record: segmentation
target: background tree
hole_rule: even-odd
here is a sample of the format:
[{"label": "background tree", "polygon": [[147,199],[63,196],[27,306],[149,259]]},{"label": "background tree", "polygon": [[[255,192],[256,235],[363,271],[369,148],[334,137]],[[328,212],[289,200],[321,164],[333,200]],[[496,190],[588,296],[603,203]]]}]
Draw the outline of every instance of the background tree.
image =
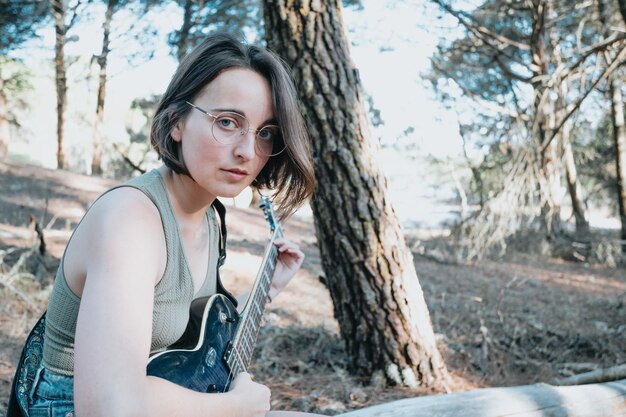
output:
[{"label": "background tree", "polygon": [[92,61],[96,63],[98,68],[98,81],[94,127],[91,171],[92,175],[102,175],[102,159],[104,150],[103,135],[102,130],[104,115],[107,84],[109,79],[108,66],[109,57],[113,48],[113,44],[116,40],[119,45],[125,45],[130,37],[141,45],[141,52],[123,54],[129,65],[136,65],[137,61],[141,62],[153,57],[154,49],[153,44],[150,40],[157,36],[155,29],[135,24],[124,26],[123,33],[118,27],[117,36],[113,27],[115,15],[124,10],[137,22],[141,22],[148,12],[155,7],[155,3],[130,0],[105,0],[106,9],[104,15],[102,44],[100,53],[93,56]]},{"label": "background tree", "polygon": [[2,58],[0,62],[0,159],[7,157],[10,131],[10,122],[12,118],[9,108],[7,90],[23,87],[23,77],[17,76],[12,70],[10,76],[6,76],[2,69],[11,64],[13,60],[7,57],[9,53],[20,46],[26,41],[36,36],[36,31],[45,21],[48,15],[46,3],[39,1],[25,1],[8,0],[0,2],[0,54]]},{"label": "background tree", "polygon": [[[496,243],[505,248],[505,237],[520,230],[529,221],[538,220],[549,243],[561,233],[560,221],[561,209],[560,192],[562,177],[566,178],[579,231],[586,231],[588,225],[575,162],[569,145],[571,133],[575,128],[573,115],[580,113],[581,106],[604,78],[615,70],[623,55],[624,35],[604,40],[598,38],[598,28],[588,22],[593,10],[591,2],[580,5],[560,0],[489,0],[470,12],[461,12],[445,0],[432,0],[447,14],[453,17],[465,31],[459,38],[443,39],[432,61],[436,85],[444,85],[448,81],[454,84],[474,106],[470,122],[463,128],[469,137],[480,138],[481,142],[506,143],[512,153],[504,162],[509,166],[493,191],[494,195],[468,227],[469,256],[478,256]],[[609,62],[599,60],[598,56],[608,49],[618,49]]]},{"label": "background tree", "polygon": [[67,40],[67,33],[75,23],[78,16],[78,10],[82,3],[81,0],[78,0],[68,8],[68,0],[52,0],[49,4],[54,23],[55,31],[55,79],[57,99],[57,167],[62,169],[67,168],[67,162],[63,148],[64,142],[64,134],[65,112],[67,105],[67,76],[66,78],[67,66],[65,56],[65,48]]},{"label": "background tree", "polygon": [[107,0],[106,5],[105,19],[103,26],[103,39],[101,52],[98,56],[94,56],[99,68],[98,85],[96,105],[96,118],[94,127],[93,142],[93,148],[91,168],[92,175],[102,175],[101,161],[102,155],[102,128],[104,113],[107,77],[107,63],[110,45],[111,26],[114,14],[123,3],[118,0]]},{"label": "background tree", "polygon": [[[624,102],[622,94],[622,84],[617,74],[609,74],[607,77],[608,96],[611,112],[611,122],[612,132],[615,154],[615,164],[616,170],[618,211],[621,223],[622,254],[626,254],[626,129],[624,117]],[[598,13],[603,30],[603,34],[604,38],[609,39],[615,35],[613,27],[623,27],[615,9],[616,4],[607,0],[597,0]],[[613,58],[610,51],[605,52],[606,65],[609,65]],[[623,6],[623,0],[619,6]]]},{"label": "background tree", "polygon": [[243,34],[246,30],[257,34],[257,38],[262,38],[263,31],[260,13],[260,4],[258,0],[177,0],[178,5],[183,9],[183,19],[181,27],[169,35],[168,42],[173,49],[178,60],[181,61],[183,57],[209,33],[215,30],[220,30],[239,34]]},{"label": "background tree", "polygon": [[368,377],[385,376],[394,383],[411,386],[422,385],[445,388],[447,384],[447,371],[436,345],[428,311],[418,280],[411,254],[406,246],[402,230],[393,209],[385,197],[386,180],[374,160],[375,145],[372,141],[363,92],[357,71],[351,60],[341,18],[341,5],[338,0],[319,2],[308,0],[287,1],[279,0],[263,0],[267,43],[285,59],[293,70],[313,144],[313,155],[318,186],[312,203],[317,237],[327,282],[333,302],[334,310],[351,362],[351,368],[354,373]]}]

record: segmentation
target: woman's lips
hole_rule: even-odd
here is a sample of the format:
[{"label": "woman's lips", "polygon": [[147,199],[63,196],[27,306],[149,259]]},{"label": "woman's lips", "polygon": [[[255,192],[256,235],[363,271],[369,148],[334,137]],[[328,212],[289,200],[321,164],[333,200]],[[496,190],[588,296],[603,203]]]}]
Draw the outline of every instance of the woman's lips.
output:
[{"label": "woman's lips", "polygon": [[241,180],[247,177],[248,173],[247,171],[235,168],[236,169],[222,169],[222,170],[226,175],[229,178],[235,180]]}]

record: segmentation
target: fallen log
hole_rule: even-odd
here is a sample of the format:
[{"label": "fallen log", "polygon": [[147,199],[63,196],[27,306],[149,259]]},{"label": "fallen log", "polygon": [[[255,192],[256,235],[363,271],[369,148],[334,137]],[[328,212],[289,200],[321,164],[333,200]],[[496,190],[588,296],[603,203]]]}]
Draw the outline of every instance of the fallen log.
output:
[{"label": "fallen log", "polygon": [[576,386],[557,387],[542,383],[531,385],[501,388],[488,388],[453,394],[445,394],[400,400],[345,413],[339,416],[344,417],[455,417],[459,416],[468,417],[609,417],[626,416],[626,379],[614,382]]},{"label": "fallen log", "polygon": [[618,380],[626,378],[626,364],[605,369],[601,369],[576,375],[566,378],[556,379],[553,384],[562,386],[569,385],[578,385],[596,383]]}]

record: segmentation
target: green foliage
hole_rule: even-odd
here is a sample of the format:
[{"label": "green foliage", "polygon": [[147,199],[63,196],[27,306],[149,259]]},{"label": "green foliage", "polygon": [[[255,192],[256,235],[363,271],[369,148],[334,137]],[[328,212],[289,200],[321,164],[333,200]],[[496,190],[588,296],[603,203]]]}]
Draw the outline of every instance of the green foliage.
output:
[{"label": "green foliage", "polygon": [[0,78],[2,81],[2,92],[8,97],[15,97],[24,92],[32,88],[30,81],[32,75],[28,67],[25,66],[18,61],[4,56],[0,56]]},{"label": "green foliage", "polygon": [[161,96],[154,95],[149,97],[137,98],[131,104],[126,123],[126,131],[129,136],[129,142],[126,146],[117,145],[113,145],[107,165],[107,175],[117,179],[125,179],[130,177],[138,172],[144,172],[157,165],[157,157],[150,143],[150,131],[152,118]]},{"label": "green foliage", "polygon": [[[543,22],[535,26],[541,32],[533,34],[533,20],[536,16],[538,3],[521,0],[487,0],[471,11],[461,11],[457,1],[432,0],[446,13],[453,16],[461,29],[458,36],[443,36],[432,59],[432,70],[427,76],[441,100],[455,108],[459,114],[460,132],[465,142],[482,150],[484,157],[483,161],[472,167],[475,175],[471,190],[477,192],[481,189],[486,197],[499,193],[506,185],[500,182],[510,168],[510,155],[523,147],[537,153],[536,139],[533,135],[534,123],[544,123],[543,117],[552,118],[555,126],[559,124],[559,110],[574,107],[606,64],[603,56],[590,55],[564,76],[569,90],[566,94],[561,94],[559,81],[553,77],[558,67],[561,71],[575,64],[584,51],[606,38],[605,28],[598,17],[596,1],[582,4],[565,0],[550,0],[542,4],[550,10]],[[609,147],[612,141],[607,131],[611,122],[606,118],[597,133],[588,127],[575,126],[574,148],[580,167],[579,177],[585,190],[589,187],[592,198],[607,194],[603,201],[612,201],[606,192],[614,187],[615,152]],[[545,91],[544,100],[551,103],[553,114],[538,116],[535,98]],[[607,2],[612,27],[618,27],[621,23],[614,2]],[[542,51],[542,68],[538,68],[531,54],[532,48]],[[589,112],[581,118],[593,118]]]},{"label": "green foliage", "polygon": [[168,37],[168,42],[179,59],[186,54],[208,34],[216,30],[232,33],[244,38],[247,33],[252,33],[255,40],[263,39],[263,28],[260,2],[256,0],[243,0],[239,1],[229,0],[211,0],[205,1],[183,0],[176,0],[183,11],[183,23],[181,28],[171,33]]},{"label": "green foliage", "polygon": [[131,143],[144,144],[149,144],[150,140],[150,123],[155,112],[160,98],[157,94],[149,97],[135,99],[131,104],[126,129]]},{"label": "green foliage", "polygon": [[10,51],[18,47],[27,40],[36,36],[36,31],[41,25],[45,23],[48,16],[48,2],[40,0],[27,1],[9,0],[2,0],[0,3],[0,54],[5,55]]},{"label": "green foliage", "polygon": [[615,197],[617,187],[616,166],[615,160],[616,156],[610,112],[606,112],[595,130],[585,124],[580,124],[574,135],[574,153],[582,184],[587,192],[588,198],[596,203],[610,208],[611,212],[616,215],[618,207]]},{"label": "green foliage", "polygon": [[345,8],[353,8],[356,10],[362,10],[363,8],[362,0],[343,0],[341,5]]},{"label": "green foliage", "polygon": [[14,114],[14,110],[18,108],[24,108],[28,106],[24,99],[24,93],[32,88],[31,80],[32,74],[29,69],[19,61],[4,56],[0,56],[0,92],[5,98],[7,105],[5,112],[5,116],[10,123],[19,127],[20,124]]},{"label": "green foliage", "polygon": [[373,97],[369,94],[366,94],[366,104],[368,112],[372,126],[377,127],[384,125],[385,123],[382,117],[381,111],[375,105]]}]

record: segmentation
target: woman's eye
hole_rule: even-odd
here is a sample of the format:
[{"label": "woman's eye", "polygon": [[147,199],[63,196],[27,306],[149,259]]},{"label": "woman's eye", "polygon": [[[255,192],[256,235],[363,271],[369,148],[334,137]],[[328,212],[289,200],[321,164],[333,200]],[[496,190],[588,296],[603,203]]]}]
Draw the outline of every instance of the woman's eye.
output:
[{"label": "woman's eye", "polygon": [[263,140],[267,140],[268,141],[274,139],[277,134],[276,130],[272,128],[262,128],[258,133],[258,137]]},{"label": "woman's eye", "polygon": [[235,120],[228,118],[220,118],[216,121],[218,125],[218,126],[224,129],[233,130],[237,128],[237,124]]}]

